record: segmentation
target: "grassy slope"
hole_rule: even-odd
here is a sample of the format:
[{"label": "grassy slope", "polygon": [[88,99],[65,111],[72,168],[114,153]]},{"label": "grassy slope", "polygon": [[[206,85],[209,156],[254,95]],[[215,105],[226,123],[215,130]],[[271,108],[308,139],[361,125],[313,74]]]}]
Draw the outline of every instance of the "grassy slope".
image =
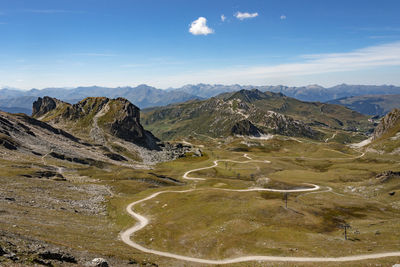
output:
[{"label": "grassy slope", "polygon": [[[149,247],[191,255],[216,258],[255,253],[262,254],[297,256],[304,255],[343,255],[398,250],[400,219],[400,188],[395,181],[385,184],[377,184],[373,177],[376,173],[386,170],[400,171],[400,165],[394,165],[395,156],[380,156],[369,154],[362,158],[355,159],[360,153],[338,143],[318,144],[305,140],[272,140],[266,141],[248,140],[253,146],[244,145],[242,139],[221,140],[205,142],[190,140],[208,146],[204,158],[185,158],[157,165],[152,172],[178,179],[189,169],[212,165],[214,159],[246,160],[242,153],[247,153],[255,159],[270,160],[271,164],[252,163],[248,164],[220,164],[216,169],[192,174],[211,178],[196,185],[204,190],[189,194],[164,194],[136,208],[151,217],[151,225],[138,233],[135,239]],[[0,227],[8,231],[26,234],[54,243],[82,250],[124,258],[146,259],[164,266],[189,266],[193,265],[141,253],[126,246],[117,239],[119,231],[134,224],[134,220],[126,214],[125,208],[128,203],[147,196],[152,192],[169,189],[146,182],[146,178],[154,179],[149,170],[135,170],[110,166],[107,171],[91,167],[89,168],[49,159],[48,164],[59,165],[78,171],[71,174],[99,179],[97,183],[111,186],[115,195],[107,200],[108,216],[100,217],[77,214],[73,215],[64,211],[50,212],[45,209],[33,209],[10,206],[6,208],[29,213],[17,221],[1,221]],[[332,193],[310,194],[293,194],[289,196],[289,210],[284,209],[281,194],[267,193],[230,193],[212,190],[206,188],[245,188],[253,185],[253,178],[270,177],[278,188],[283,183],[294,185],[309,182],[331,187],[343,197]],[[2,160],[0,175],[5,182],[11,178],[27,186],[45,186],[40,179],[15,178],[20,174],[32,172],[30,158],[18,163]],[[344,220],[353,226],[349,241],[343,241],[342,231],[335,226],[336,220]],[[394,259],[383,259],[349,264],[347,266],[363,266],[368,263],[396,263]],[[271,266],[267,263],[252,263],[252,266]],[[292,266],[292,264],[279,263],[272,266]],[[318,264],[295,264],[299,266],[318,266]],[[387,192],[397,191],[395,196],[390,197]],[[189,186],[173,187],[173,189],[183,189]],[[248,266],[248,262],[234,266]],[[353,234],[356,229],[361,234]],[[11,226],[18,223],[17,229]],[[38,223],[46,220],[50,223]],[[334,264],[323,264],[330,267]]]},{"label": "grassy slope", "polygon": [[[314,102],[304,102],[277,94],[269,93],[260,93],[255,98],[251,98],[238,91],[237,93],[225,94],[217,98],[212,98],[202,101],[191,101],[179,104],[149,110],[142,113],[142,120],[145,128],[151,131],[158,137],[162,139],[167,139],[190,135],[203,134],[213,137],[229,136],[232,125],[236,122],[245,118],[237,112],[238,108],[238,99],[250,108],[247,112],[250,116],[249,119],[255,123],[262,123],[265,112],[271,110],[292,116],[294,118],[309,123],[313,123],[317,122],[325,124],[337,129],[350,128],[359,128],[364,129],[368,127],[368,123],[365,116],[339,105],[333,105]],[[246,94],[253,91],[245,91]]]}]

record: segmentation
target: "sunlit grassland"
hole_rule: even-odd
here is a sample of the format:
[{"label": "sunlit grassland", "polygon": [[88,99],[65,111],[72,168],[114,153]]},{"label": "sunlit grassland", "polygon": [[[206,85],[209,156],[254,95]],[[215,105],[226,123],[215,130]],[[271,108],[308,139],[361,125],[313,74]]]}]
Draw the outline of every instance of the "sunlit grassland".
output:
[{"label": "sunlit grassland", "polygon": [[[214,168],[191,173],[190,177],[205,177],[206,181],[197,183],[199,191],[181,194],[175,193],[166,193],[137,206],[135,210],[150,217],[152,223],[133,237],[146,246],[164,251],[174,251],[180,254],[201,257],[221,258],[255,254],[297,256],[338,256],[397,250],[400,245],[398,231],[400,224],[399,210],[389,204],[398,197],[390,198],[387,191],[399,188],[390,184],[380,185],[373,179],[376,173],[396,168],[389,159],[380,159],[370,162],[376,155],[370,155],[360,159],[361,153],[347,147],[328,144],[310,146],[301,144],[292,150],[285,144],[269,153],[262,152],[262,147],[249,147],[246,152],[251,158],[259,160],[270,160],[272,163],[239,163],[221,162]],[[266,192],[262,193],[249,192],[239,193],[214,190],[218,188],[244,188],[254,186],[254,181],[259,177],[268,177],[272,179],[271,185],[279,187],[279,181],[300,188],[302,183],[314,183],[320,185],[323,191],[331,187],[334,192],[309,193],[292,193],[289,197],[289,209],[284,208],[283,194]],[[238,143],[211,149],[206,153],[212,158],[247,161],[242,152],[237,152]],[[183,165],[173,162],[174,170],[188,167],[195,168],[213,165],[210,160],[197,164]],[[343,223],[349,223],[353,228],[348,241],[344,240],[343,230],[338,227]],[[352,191],[347,187],[363,189],[360,191]],[[167,170],[170,163],[166,163],[162,166]],[[263,142],[263,146],[268,146],[268,142]]]},{"label": "sunlit grassland", "polygon": [[[65,176],[76,177],[74,184],[99,184],[108,186],[114,195],[106,197],[107,215],[101,217],[58,210],[54,211],[43,208],[21,207],[12,204],[6,209],[13,209],[20,214],[26,214],[8,223],[2,221],[1,228],[79,250],[119,257],[125,259],[134,258],[140,261],[146,259],[156,262],[161,266],[196,266],[191,263],[178,263],[174,260],[143,253],[129,247],[119,240],[118,236],[121,231],[134,225],[136,221],[126,213],[126,207],[129,203],[146,197],[155,192],[169,190],[200,189],[189,193],[166,193],[134,207],[135,211],[150,217],[150,224],[131,238],[150,248],[197,257],[217,259],[249,255],[318,256],[340,256],[395,251],[400,247],[400,187],[397,181],[381,183],[375,179],[375,174],[388,170],[399,171],[398,157],[368,153],[361,157],[363,151],[356,151],[344,145],[332,143],[317,143],[305,139],[287,140],[282,139],[262,140],[245,140],[241,138],[222,140],[191,140],[198,145],[204,145],[202,157],[188,157],[158,164],[149,169],[134,169],[120,166],[108,165],[103,169],[75,164],[46,157],[44,163],[39,156],[34,160],[26,158],[15,160],[1,160],[0,177],[18,177],[18,181],[36,187],[43,187],[43,183],[61,183],[55,181],[22,178],[21,174],[31,174],[48,164],[63,167]],[[256,181],[261,178],[270,178],[266,187],[283,188],[287,187],[300,188],[305,183],[319,184],[322,192],[332,188],[333,192],[310,193],[290,193],[287,210],[281,193],[261,192],[232,192],[217,190],[225,188],[243,189],[258,186]],[[267,160],[271,163],[258,162],[238,163],[220,161],[215,168],[194,172],[188,176],[206,178],[205,182],[184,180],[182,176],[186,171],[213,165],[213,161],[226,159],[245,162],[244,152],[254,160]],[[363,266],[378,263],[396,263],[392,258],[379,260],[340,264],[350,266]],[[288,263],[242,263],[231,266],[294,266]],[[83,196],[67,194],[53,185],[53,195],[77,199]],[[349,233],[349,240],[344,240],[343,230],[338,227],[342,223],[349,223],[352,227]],[[181,184],[172,183],[156,177],[153,173],[179,180]],[[297,266],[321,266],[313,263],[296,265]],[[391,191],[397,192],[394,196],[388,196]]]}]

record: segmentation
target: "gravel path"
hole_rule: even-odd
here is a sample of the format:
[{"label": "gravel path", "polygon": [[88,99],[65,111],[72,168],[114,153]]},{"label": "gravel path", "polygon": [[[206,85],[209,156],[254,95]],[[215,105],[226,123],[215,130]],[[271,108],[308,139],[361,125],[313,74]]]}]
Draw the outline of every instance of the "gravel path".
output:
[{"label": "gravel path", "polygon": [[[186,261],[207,264],[228,264],[252,261],[269,261],[292,262],[341,262],[356,261],[372,259],[377,259],[387,257],[400,257],[400,252],[392,252],[369,254],[338,257],[287,257],[262,255],[246,256],[219,260],[198,258],[181,255],[147,248],[137,243],[130,238],[134,233],[141,230],[149,224],[149,220],[148,218],[133,211],[133,207],[138,204],[156,197],[161,194],[170,193],[187,193],[205,189],[190,189],[188,190],[174,191],[170,190],[153,193],[149,196],[129,204],[126,209],[129,214],[139,222],[136,225],[122,232],[120,236],[124,243],[143,252],[176,259]],[[319,190],[320,186],[312,184],[306,184],[312,187],[309,188],[286,190],[263,188],[233,189],[209,188],[213,190],[218,190],[238,192],[264,191],[279,192],[306,192]],[[214,161],[212,166],[190,170],[184,173],[183,178],[189,180],[193,180],[197,181],[206,179],[203,178],[189,177],[189,174],[196,171],[213,168],[217,166],[219,161],[220,162],[248,163],[253,162],[270,163],[270,161],[266,161],[252,160],[247,154],[243,154],[245,158],[250,159],[247,161],[220,160]],[[330,187],[327,191],[331,191]]]}]

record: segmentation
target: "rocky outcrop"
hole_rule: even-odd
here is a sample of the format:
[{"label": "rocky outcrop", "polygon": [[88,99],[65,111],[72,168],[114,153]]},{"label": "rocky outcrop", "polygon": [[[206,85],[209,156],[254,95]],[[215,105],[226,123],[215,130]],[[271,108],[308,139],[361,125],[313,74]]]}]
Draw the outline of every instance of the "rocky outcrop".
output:
[{"label": "rocky outcrop", "polygon": [[[49,97],[45,97],[34,102],[34,108],[33,116],[39,117],[43,120],[56,125],[60,124],[60,127],[67,123],[69,127],[76,128],[86,128],[90,134],[92,140],[102,143],[105,139],[103,135],[108,134],[113,136],[153,150],[159,150],[157,143],[159,140],[143,128],[140,122],[140,109],[124,98],[111,99],[104,97],[88,97],[76,104],[72,105]],[[56,108],[55,112],[49,113]]]},{"label": "rocky outcrop", "polygon": [[57,108],[57,104],[58,105],[65,102],[63,102],[57,99],[46,96],[42,98],[40,97],[33,103],[32,112],[32,116],[35,117],[40,117],[49,112]]},{"label": "rocky outcrop", "polygon": [[274,133],[289,136],[299,136],[304,137],[315,138],[318,134],[312,128],[308,126],[304,123],[300,121],[295,120],[288,116],[272,111],[268,111],[265,115],[263,120],[262,125]]},{"label": "rocky outcrop", "polygon": [[123,98],[118,98],[114,101],[118,101],[122,108],[116,110],[116,115],[114,119],[110,125],[110,131],[112,135],[130,142],[137,143],[152,149],[158,149],[156,142],[159,140],[153,136],[151,132],[144,130],[140,122],[140,109],[127,100]]},{"label": "rocky outcrop", "polygon": [[377,174],[375,178],[381,182],[387,182],[392,179],[395,178],[400,178],[400,172],[397,172],[389,170],[390,171],[385,171],[381,173]]},{"label": "rocky outcrop", "polygon": [[400,128],[400,110],[398,109],[393,109],[392,111],[388,113],[385,117],[383,117],[378,125],[375,129],[371,140],[375,140],[385,135],[385,134],[389,134],[393,135],[397,133]]},{"label": "rocky outcrop", "polygon": [[258,137],[261,135],[262,131],[255,126],[248,120],[242,120],[236,123],[235,123],[231,130],[231,133],[234,135],[249,136],[253,136]]}]

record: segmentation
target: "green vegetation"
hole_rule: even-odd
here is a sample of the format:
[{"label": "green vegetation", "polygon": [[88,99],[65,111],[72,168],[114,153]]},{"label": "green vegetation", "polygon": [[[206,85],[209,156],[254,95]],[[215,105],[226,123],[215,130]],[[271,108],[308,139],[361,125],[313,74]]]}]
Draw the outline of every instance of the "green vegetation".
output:
[{"label": "green vegetation", "polygon": [[[38,193],[31,188],[40,188],[52,198],[79,201],[92,198],[88,193],[68,189],[67,185],[82,186],[107,186],[113,194],[106,195],[104,203],[106,207],[103,215],[61,209],[64,204],[53,204],[52,208],[8,203],[2,209],[16,216],[11,220],[0,220],[1,229],[77,250],[116,257],[127,260],[133,258],[140,262],[145,260],[155,262],[161,266],[184,264],[177,261],[136,251],[118,240],[118,233],[135,224],[135,220],[126,213],[125,208],[130,203],[148,196],[152,193],[167,190],[198,189],[190,193],[166,193],[134,207],[136,211],[151,218],[150,224],[131,238],[150,248],[199,257],[216,259],[248,255],[315,256],[338,256],[375,253],[398,250],[400,235],[400,186],[395,178],[382,184],[374,177],[385,170],[400,171],[400,155],[379,155],[369,151],[366,155],[345,145],[334,142],[317,142],[307,139],[278,136],[269,140],[238,138],[216,139],[187,139],[192,143],[203,148],[203,157],[186,157],[158,164],[151,169],[137,169],[109,164],[103,168],[76,164],[51,158],[13,156],[0,160],[0,177],[4,188],[11,188],[21,196],[34,199]],[[240,189],[258,186],[279,189],[306,187],[303,183],[311,183],[321,185],[321,191],[313,193],[289,193],[286,209],[282,193],[266,192],[230,192],[219,189]],[[63,174],[69,181],[65,182],[23,177],[48,166],[59,166],[65,169]],[[254,160],[267,160],[271,163],[251,162],[245,164],[220,161],[217,167],[191,173],[190,177],[203,177],[207,180],[195,182],[181,179],[184,172],[192,169],[211,166],[214,160],[248,161],[244,153]],[[363,266],[367,264],[394,264],[396,259],[386,258],[381,260],[343,263],[342,266]],[[122,155],[133,153],[117,143],[110,143],[111,148]],[[340,225],[345,223],[352,226],[345,241]],[[255,266],[274,266],[273,263],[250,263]],[[315,263],[295,264],[299,266],[320,266]],[[249,266],[248,262],[231,266]],[[282,262],[279,266],[293,266]],[[325,266],[336,266],[329,263]]]},{"label": "green vegetation", "polygon": [[[353,141],[353,133],[347,130],[367,130],[373,125],[367,121],[367,117],[356,112],[339,105],[325,104],[317,102],[304,102],[275,93],[268,92],[264,93],[257,90],[242,90],[234,93],[228,93],[202,101],[193,101],[145,110],[142,115],[144,127],[161,139],[166,140],[192,135],[198,137],[198,135],[205,135],[216,138],[232,135],[232,128],[235,123],[244,119],[248,119],[257,127],[266,132],[276,133],[277,129],[270,129],[270,124],[265,117],[268,111],[272,111],[286,115],[305,123],[318,131],[325,132],[330,129],[341,131],[335,141],[346,143]],[[298,127],[289,131],[285,134],[292,136],[305,136],[297,131],[305,131]],[[320,139],[325,138],[316,133],[313,139]],[[282,129],[286,129],[285,125],[281,125]],[[284,123],[277,121],[278,125]]]}]

